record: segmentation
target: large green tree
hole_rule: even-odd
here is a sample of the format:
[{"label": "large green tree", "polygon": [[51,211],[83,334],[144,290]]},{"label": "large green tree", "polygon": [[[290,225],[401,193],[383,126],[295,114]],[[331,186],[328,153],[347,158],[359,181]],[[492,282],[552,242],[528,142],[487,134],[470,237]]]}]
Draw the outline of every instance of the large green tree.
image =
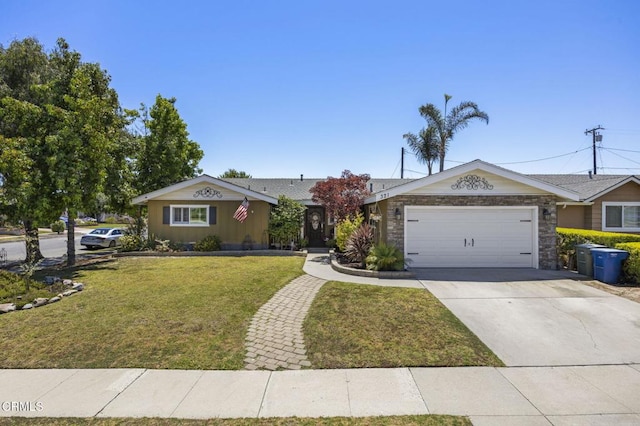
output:
[{"label": "large green tree", "polygon": [[43,257],[39,249],[38,225],[49,222],[58,215],[53,212],[52,199],[55,194],[51,181],[49,164],[52,153],[47,144],[47,138],[54,123],[46,107],[50,93],[51,72],[49,58],[41,44],[34,38],[13,41],[8,47],[0,46],[0,213],[7,216],[12,223],[22,223],[25,229],[26,261],[32,264]]},{"label": "large green tree", "polygon": [[58,125],[54,134],[50,136],[49,141],[55,154],[52,163],[53,175],[59,202],[68,211],[68,264],[73,265],[75,261],[74,221],[78,210],[90,210],[99,194],[103,192],[108,169],[122,130],[126,123],[116,92],[110,86],[110,76],[96,63],[83,63],[79,53],[71,50],[66,42],[60,41],[51,56],[51,64],[54,70],[53,89],[52,97],[57,107],[52,114]]},{"label": "large green tree", "polygon": [[434,162],[438,161],[440,152],[438,139],[435,128],[431,127],[423,128],[418,134],[408,133],[404,134],[403,137],[407,142],[407,143],[419,162],[427,165],[428,175],[432,175]]},{"label": "large green tree", "polygon": [[445,94],[444,114],[435,105],[430,103],[424,105],[419,108],[419,113],[428,123],[427,129],[432,128],[435,133],[439,143],[439,169],[442,173],[444,169],[445,156],[451,141],[459,130],[466,128],[471,120],[477,119],[483,121],[488,124],[489,120],[489,116],[483,111],[481,111],[475,103],[468,101],[464,101],[447,112],[448,103],[451,98],[450,95]]},{"label": "large green tree", "polygon": [[225,178],[250,178],[253,177],[249,174],[243,171],[239,171],[235,169],[231,168],[230,168],[222,174],[217,177],[224,179]]},{"label": "large green tree", "polygon": [[141,144],[140,152],[136,159],[136,189],[139,194],[150,192],[198,175],[203,171],[197,166],[204,154],[198,143],[190,140],[186,124],[180,116],[175,105],[176,98],[167,98],[157,95],[154,105],[149,109],[143,104],[140,109],[140,117],[142,121]]},{"label": "large green tree", "polygon": [[[0,50],[0,136],[11,141],[2,147],[0,165],[5,166],[2,192],[8,203],[3,203],[10,219],[24,223],[27,245],[27,262],[31,263],[42,256],[39,251],[37,226],[46,226],[65,209],[69,215],[68,250],[68,264],[75,264],[75,253],[73,220],[78,210],[91,210],[99,193],[103,192],[109,166],[114,164],[120,151],[117,145],[126,122],[115,91],[109,87],[111,77],[97,64],[83,62],[80,53],[71,50],[64,39],[59,39],[56,47],[49,55],[35,39],[30,38],[12,42],[7,49]],[[18,167],[19,162],[25,163],[21,182]],[[15,157],[15,148],[22,152],[23,158]]]}]

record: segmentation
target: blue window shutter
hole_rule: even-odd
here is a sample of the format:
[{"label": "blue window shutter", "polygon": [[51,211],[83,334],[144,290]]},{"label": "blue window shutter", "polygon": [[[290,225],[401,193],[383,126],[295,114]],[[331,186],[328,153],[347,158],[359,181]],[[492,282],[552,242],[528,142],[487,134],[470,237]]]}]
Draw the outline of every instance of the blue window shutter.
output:
[{"label": "blue window shutter", "polygon": [[209,225],[215,225],[217,221],[217,208],[214,206],[209,206]]},{"label": "blue window shutter", "polygon": [[170,207],[168,206],[163,206],[163,219],[162,223],[165,224],[170,224]]}]

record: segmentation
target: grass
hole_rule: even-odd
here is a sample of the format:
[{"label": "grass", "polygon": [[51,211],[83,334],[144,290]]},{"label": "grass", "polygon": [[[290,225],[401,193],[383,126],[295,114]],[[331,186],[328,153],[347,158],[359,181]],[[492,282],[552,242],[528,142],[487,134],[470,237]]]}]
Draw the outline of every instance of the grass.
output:
[{"label": "grass", "polygon": [[274,426],[313,426],[317,425],[324,426],[408,426],[412,425],[429,426],[471,426],[469,418],[463,417],[436,415],[423,415],[421,416],[398,416],[354,418],[337,417],[331,418],[263,418],[190,420],[176,419],[141,418],[137,419],[129,418],[124,419],[112,418],[93,418],[89,419],[69,418],[0,418],[0,426],[10,425],[27,426],[113,426],[129,425],[136,426],[184,426]]},{"label": "grass", "polygon": [[313,368],[413,367],[420,366],[503,366],[501,360],[495,355],[456,317],[433,296],[428,291],[419,289],[396,288],[329,282],[323,286],[315,298],[304,324],[304,332],[308,355]]},{"label": "grass", "polygon": [[3,354],[0,358],[0,368],[142,368],[165,369],[238,369],[243,367],[245,332],[254,313],[282,287],[302,273],[301,268],[304,259],[299,257],[196,257],[192,258],[124,258],[71,270],[44,271],[43,275],[54,274],[86,283],[85,290],[58,303],[29,311],[17,312],[0,316],[0,345]]}]

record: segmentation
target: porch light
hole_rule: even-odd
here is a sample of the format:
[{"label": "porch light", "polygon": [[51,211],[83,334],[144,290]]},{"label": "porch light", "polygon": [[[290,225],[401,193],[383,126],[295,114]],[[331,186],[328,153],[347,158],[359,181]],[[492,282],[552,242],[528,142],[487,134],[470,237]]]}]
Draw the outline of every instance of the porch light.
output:
[{"label": "porch light", "polygon": [[396,208],[395,211],[395,218],[396,220],[400,220],[401,218],[401,212],[399,208]]},{"label": "porch light", "polygon": [[551,218],[551,212],[546,208],[544,208],[543,211],[543,218],[546,222],[547,221]]}]

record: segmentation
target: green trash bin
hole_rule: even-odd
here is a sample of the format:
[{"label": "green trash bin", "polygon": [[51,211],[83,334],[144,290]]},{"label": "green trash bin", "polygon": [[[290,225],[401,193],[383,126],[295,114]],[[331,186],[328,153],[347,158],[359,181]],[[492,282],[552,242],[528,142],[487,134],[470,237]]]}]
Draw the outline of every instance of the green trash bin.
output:
[{"label": "green trash bin", "polygon": [[578,274],[579,273],[586,276],[592,277],[594,276],[593,263],[593,257],[590,249],[597,248],[605,248],[606,246],[598,244],[586,243],[582,244],[576,245],[577,265]]}]

